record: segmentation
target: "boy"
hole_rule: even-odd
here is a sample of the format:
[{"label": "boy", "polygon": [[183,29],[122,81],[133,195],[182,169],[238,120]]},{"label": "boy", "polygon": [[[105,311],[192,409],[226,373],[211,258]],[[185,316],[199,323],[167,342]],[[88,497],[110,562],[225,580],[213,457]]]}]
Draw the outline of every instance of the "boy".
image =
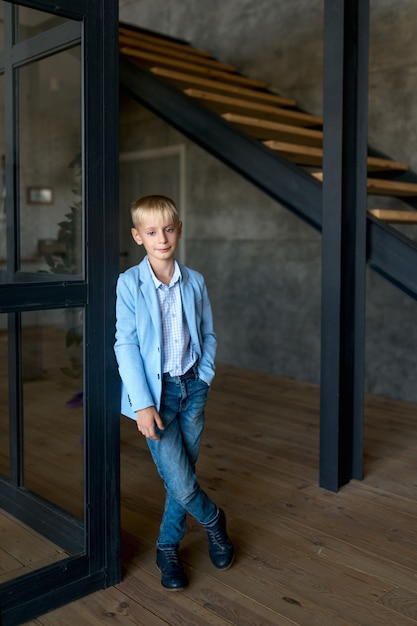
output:
[{"label": "boy", "polygon": [[117,286],[115,351],[122,383],[122,414],[136,420],[139,432],[146,437],[151,454],[166,489],[165,507],[157,543],[157,566],[161,573],[161,583],[168,590],[182,590],[189,582],[178,554],[179,543],[185,532],[187,511],[207,530],[210,559],[218,569],[228,569],[234,560],[234,548],[227,534],[224,512],[216,506],[198,484],[195,469],[204,423],[204,412],[209,386],[214,376],[216,339],[213,329],[211,308],[202,274],[176,263],[175,254],[182,230],[175,203],[167,197],[154,195],[140,198],[130,206],[133,224],[131,231],[134,241],[145,248],[147,255],[140,264],[119,275]]}]

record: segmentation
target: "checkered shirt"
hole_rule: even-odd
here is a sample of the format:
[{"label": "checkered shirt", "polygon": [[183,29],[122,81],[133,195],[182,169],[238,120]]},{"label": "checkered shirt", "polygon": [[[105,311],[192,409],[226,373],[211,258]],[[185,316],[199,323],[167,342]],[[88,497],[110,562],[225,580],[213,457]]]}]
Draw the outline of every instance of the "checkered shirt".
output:
[{"label": "checkered shirt", "polygon": [[179,376],[185,373],[192,367],[196,360],[196,357],[191,345],[189,329],[183,312],[180,289],[180,282],[182,278],[178,263],[175,261],[174,273],[169,285],[165,285],[154,275],[148,259],[149,266],[156,289],[161,313],[163,340],[163,373],[168,373],[172,376]]}]

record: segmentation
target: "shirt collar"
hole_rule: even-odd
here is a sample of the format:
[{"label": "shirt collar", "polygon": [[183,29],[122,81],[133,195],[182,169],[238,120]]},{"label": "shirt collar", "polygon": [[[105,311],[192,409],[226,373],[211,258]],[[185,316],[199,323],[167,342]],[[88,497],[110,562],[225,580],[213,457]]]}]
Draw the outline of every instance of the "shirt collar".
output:
[{"label": "shirt collar", "polygon": [[[177,283],[182,277],[181,271],[179,265],[175,259],[174,264],[174,272],[171,280],[169,285],[165,285],[167,287],[171,287]],[[148,257],[147,262],[151,275],[153,281],[156,289],[158,289],[162,285],[164,285],[155,275],[152,268]]]}]

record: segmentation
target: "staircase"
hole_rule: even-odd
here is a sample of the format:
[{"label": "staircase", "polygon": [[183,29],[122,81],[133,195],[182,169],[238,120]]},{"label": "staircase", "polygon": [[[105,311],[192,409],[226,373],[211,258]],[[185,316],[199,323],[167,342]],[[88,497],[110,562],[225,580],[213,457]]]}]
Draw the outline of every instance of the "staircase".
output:
[{"label": "staircase", "polygon": [[[216,61],[205,51],[192,47],[186,43],[121,24],[119,28],[120,63],[120,83],[132,96],[200,145],[244,176],[317,229],[321,229],[322,146],[323,134],[321,118],[301,111],[294,100],[269,92],[265,83],[241,75],[233,66]],[[399,209],[368,209],[369,243],[368,260],[371,266],[389,280],[417,299],[417,280],[408,278],[412,267],[417,267],[417,246],[386,224],[398,223],[417,224],[417,176],[410,171],[406,163],[392,160],[369,149],[367,189],[368,196],[394,197],[399,200]],[[398,262],[399,247],[401,258]]]}]

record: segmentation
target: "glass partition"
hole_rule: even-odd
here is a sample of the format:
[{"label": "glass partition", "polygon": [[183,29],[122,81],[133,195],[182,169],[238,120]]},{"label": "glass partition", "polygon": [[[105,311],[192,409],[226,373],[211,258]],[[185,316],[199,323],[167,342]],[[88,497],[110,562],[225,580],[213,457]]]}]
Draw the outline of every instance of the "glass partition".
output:
[{"label": "glass partition", "polygon": [[8,385],[9,381],[8,374],[8,345],[7,318],[7,314],[0,314],[0,396],[1,400],[0,405],[0,474],[9,476],[10,470],[9,447],[9,398]]},{"label": "glass partition", "polygon": [[78,517],[83,519],[83,381],[82,345],[83,341],[83,310],[75,308],[46,311],[35,311],[22,313],[22,351],[24,462],[24,487]]},{"label": "glass partition", "polygon": [[117,4],[110,0],[0,1],[0,492],[0,623],[28,623],[42,612],[120,580],[119,467],[119,382],[114,364],[114,294],[110,287],[117,278],[117,250],[114,235],[117,231],[117,145],[118,111],[117,101],[118,21]]},{"label": "glass partition", "polygon": [[[55,31],[42,40],[42,33],[66,23],[66,19],[24,7],[11,7],[0,1],[0,7],[10,33],[14,31],[13,24],[17,24],[17,40],[6,39],[5,68],[0,68],[0,255],[1,287],[14,287],[3,301],[4,311],[0,316],[0,479],[2,506],[0,510],[0,583],[26,574],[58,560],[84,552],[84,466],[83,345],[84,308],[78,305],[54,304],[54,293],[43,306],[30,294],[22,298],[25,282],[55,281],[57,275],[80,278],[82,273],[82,218],[83,208],[81,147],[82,143],[82,95],[81,90],[82,58],[77,29],[63,28],[67,44],[61,44]],[[11,190],[6,197],[6,183]]]},{"label": "glass partition", "polygon": [[20,147],[20,270],[26,272],[44,272],[69,275],[81,275],[82,271],[82,185],[80,152],[81,144],[81,71],[80,48],[76,47],[29,64],[18,70],[20,99],[19,111]]},{"label": "glass partition", "polygon": [[29,38],[46,31],[52,28],[68,21],[67,19],[30,8],[20,6],[22,7],[18,7],[18,41],[22,41]]},{"label": "glass partition", "polygon": [[4,107],[4,75],[0,73],[0,269],[4,269],[7,251],[6,232],[6,205],[5,201],[6,197],[5,180],[5,130]]},{"label": "glass partition", "polygon": [[0,2],[0,51],[3,50],[4,46],[4,7],[3,2]]}]

